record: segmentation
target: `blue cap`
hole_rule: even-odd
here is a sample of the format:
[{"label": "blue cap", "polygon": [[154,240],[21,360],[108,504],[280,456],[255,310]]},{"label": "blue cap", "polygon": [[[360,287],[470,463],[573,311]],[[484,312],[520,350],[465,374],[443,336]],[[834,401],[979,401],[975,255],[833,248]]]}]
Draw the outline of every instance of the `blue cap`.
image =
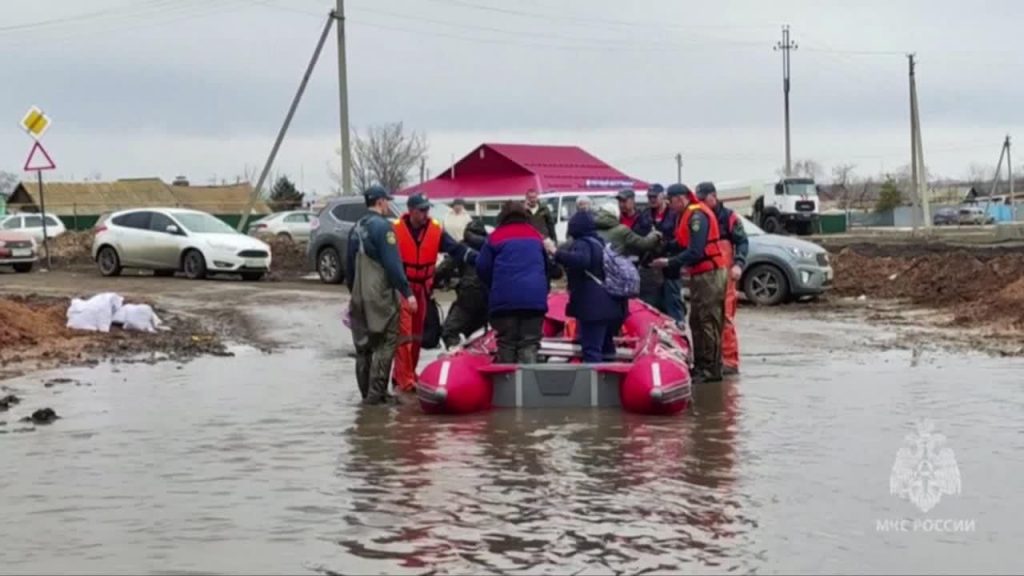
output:
[{"label": "blue cap", "polygon": [[417,193],[410,196],[407,202],[407,207],[410,211],[415,210],[424,210],[428,209],[432,206],[427,197],[421,193]]},{"label": "blue cap", "polygon": [[690,189],[684,184],[678,183],[671,185],[667,188],[666,193],[668,197],[689,196],[691,193]]},{"label": "blue cap", "polygon": [[366,189],[363,194],[365,199],[368,201],[375,201],[382,199],[392,200],[392,197],[384,187],[378,185],[374,185]]},{"label": "blue cap", "polygon": [[649,196],[655,196],[659,195],[665,191],[665,189],[660,183],[656,183],[651,185],[648,189],[647,194]]},{"label": "blue cap", "polygon": [[712,182],[706,181],[698,184],[696,188],[696,195],[699,199],[704,200],[707,196],[716,192],[715,186]]}]

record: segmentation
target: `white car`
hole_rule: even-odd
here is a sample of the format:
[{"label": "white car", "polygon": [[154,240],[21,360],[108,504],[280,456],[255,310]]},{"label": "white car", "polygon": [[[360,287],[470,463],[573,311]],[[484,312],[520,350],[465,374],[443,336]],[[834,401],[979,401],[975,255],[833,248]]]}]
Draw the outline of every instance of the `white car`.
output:
[{"label": "white car", "polygon": [[[40,214],[26,213],[19,213],[0,218],[0,230],[17,231],[31,235],[37,243],[41,243],[44,237],[43,230],[43,218]],[[52,239],[63,234],[67,231],[62,221],[56,216],[52,214],[46,214],[46,237]]]},{"label": "white car", "polygon": [[305,211],[288,211],[268,215],[254,222],[248,230],[248,235],[256,237],[275,237],[295,241],[308,242],[311,234],[311,222],[315,214]]},{"label": "white car", "polygon": [[215,273],[238,274],[248,281],[260,281],[270,268],[271,256],[269,245],[260,240],[241,234],[221,220],[207,213],[193,210],[168,208],[164,209],[135,209],[114,213],[97,225],[91,253],[103,276],[116,276],[125,268],[150,269],[158,276],[172,276],[180,270],[190,279],[200,279]]}]

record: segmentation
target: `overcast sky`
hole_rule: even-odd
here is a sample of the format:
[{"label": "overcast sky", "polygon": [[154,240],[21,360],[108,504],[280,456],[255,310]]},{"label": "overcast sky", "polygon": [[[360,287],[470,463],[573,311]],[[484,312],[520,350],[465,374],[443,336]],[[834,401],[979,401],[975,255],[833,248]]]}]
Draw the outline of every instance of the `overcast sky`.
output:
[{"label": "overcast sky", "polygon": [[[916,51],[925,160],[931,173],[963,177],[972,163],[995,165],[1004,134],[1018,135],[1024,147],[1024,46],[1019,39],[1024,2],[930,2],[722,1],[717,2],[590,0],[346,0],[351,123],[355,128],[397,120],[427,135],[430,145],[429,171],[435,175],[483,141],[580,145],[635,177],[659,182],[675,179],[675,153],[684,154],[684,181],[771,178],[784,161],[781,55],[771,49],[787,22],[799,47],[792,56],[792,130],[794,159],[813,158],[826,167],[852,161],[863,176],[909,164],[909,107],[906,51]],[[55,122],[43,140],[60,169],[47,177],[69,179],[187,175],[194,183],[237,176],[263,165],[333,0],[2,0],[0,16],[0,117],[0,169],[19,172],[32,142],[17,124],[29,105],[40,105]],[[339,141],[337,49],[331,37],[278,158],[276,169],[322,195],[332,186],[328,173]]]}]

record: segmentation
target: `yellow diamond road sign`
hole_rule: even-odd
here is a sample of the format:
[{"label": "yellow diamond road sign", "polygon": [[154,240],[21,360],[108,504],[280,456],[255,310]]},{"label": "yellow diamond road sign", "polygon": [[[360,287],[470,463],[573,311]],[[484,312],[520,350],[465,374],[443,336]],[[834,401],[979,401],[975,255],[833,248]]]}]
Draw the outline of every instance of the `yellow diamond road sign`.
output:
[{"label": "yellow diamond road sign", "polygon": [[24,117],[21,122],[23,129],[36,139],[40,138],[50,125],[51,121],[38,107],[33,106]]}]

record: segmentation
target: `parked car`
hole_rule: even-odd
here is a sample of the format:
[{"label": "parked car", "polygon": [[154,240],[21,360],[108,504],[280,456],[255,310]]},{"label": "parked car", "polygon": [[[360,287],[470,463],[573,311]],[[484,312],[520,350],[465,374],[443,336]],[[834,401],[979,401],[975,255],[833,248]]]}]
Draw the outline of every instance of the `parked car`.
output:
[{"label": "parked car", "polygon": [[[312,221],[310,239],[307,249],[307,256],[310,266],[317,272],[322,282],[332,284],[342,283],[344,276],[345,257],[347,253],[348,235],[355,223],[368,212],[363,196],[359,195],[338,197],[330,200]],[[434,219],[441,223],[450,209],[445,201],[434,201],[430,215]],[[395,196],[391,204],[390,217],[397,218],[404,212],[408,198],[404,196]]]},{"label": "parked car", "polygon": [[[14,230],[30,234],[40,244],[43,240],[43,215],[31,213],[20,213],[6,216],[0,220],[0,230]],[[52,214],[45,215],[46,223],[46,236],[51,239],[61,235],[67,231],[65,226],[59,218]]]},{"label": "parked car", "polygon": [[949,207],[944,207],[937,210],[933,217],[933,225],[937,226],[950,225],[955,225],[959,224],[959,217],[957,209]]},{"label": "parked car", "polygon": [[793,237],[766,233],[746,217],[740,216],[749,241],[747,265],[738,285],[747,299],[757,305],[770,306],[792,299],[820,295],[829,289],[833,281],[833,270],[829,262],[827,251],[816,244]]},{"label": "parked car", "polygon": [[990,216],[981,208],[977,206],[961,206],[958,211],[958,223],[961,225],[982,225],[994,223],[994,218]]},{"label": "parked car", "polygon": [[0,266],[11,266],[17,273],[28,273],[33,269],[38,257],[37,245],[33,236],[24,232],[0,229]]},{"label": "parked car", "polygon": [[92,250],[93,257],[104,276],[118,276],[124,267],[153,270],[157,276],[172,276],[180,270],[189,278],[200,279],[215,273],[240,274],[244,280],[253,281],[260,280],[269,269],[271,261],[270,248],[265,242],[242,234],[219,219],[207,213],[193,210],[164,208],[160,209],[133,209],[114,213],[97,225]]},{"label": "parked car", "polygon": [[309,240],[311,233],[311,221],[316,216],[312,212],[304,211],[287,211],[271,214],[253,222],[248,231],[249,236],[260,237],[275,237],[288,240],[305,242]]}]

